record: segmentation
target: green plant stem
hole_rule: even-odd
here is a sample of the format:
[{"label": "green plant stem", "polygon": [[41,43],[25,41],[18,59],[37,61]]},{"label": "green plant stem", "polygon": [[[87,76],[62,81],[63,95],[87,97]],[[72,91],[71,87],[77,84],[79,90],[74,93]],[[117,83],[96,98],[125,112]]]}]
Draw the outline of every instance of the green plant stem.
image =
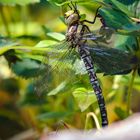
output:
[{"label": "green plant stem", "polygon": [[132,75],[132,76],[128,90],[127,101],[127,110],[126,111],[128,117],[130,115],[131,107],[131,101],[132,89],[134,81],[136,74],[136,69],[134,69]]},{"label": "green plant stem", "polygon": [[3,6],[0,6],[0,10],[1,18],[3,22],[5,29],[6,32],[8,36],[10,36],[10,32],[8,24],[6,19],[5,16],[3,9]]},{"label": "green plant stem", "polygon": [[97,117],[95,114],[96,113],[91,112],[86,115],[86,116],[85,129],[84,127],[85,131],[88,127],[88,123],[91,116],[95,122],[95,123],[97,130],[100,130],[101,129],[98,118]]},{"label": "green plant stem", "polygon": [[24,34],[28,34],[27,23],[28,25],[28,15],[27,17],[28,13],[28,9],[27,6],[22,6],[21,9],[21,15],[22,19],[23,23],[22,21],[23,25],[23,28]]}]

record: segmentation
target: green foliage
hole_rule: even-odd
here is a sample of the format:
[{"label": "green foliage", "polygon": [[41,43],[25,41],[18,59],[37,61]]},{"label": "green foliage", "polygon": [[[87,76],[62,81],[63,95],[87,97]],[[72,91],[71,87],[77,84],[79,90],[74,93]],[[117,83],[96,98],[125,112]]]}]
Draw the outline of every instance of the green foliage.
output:
[{"label": "green foliage", "polygon": [[39,98],[38,95],[37,97],[35,93],[34,95],[34,85],[32,84],[28,84],[30,85],[26,88],[25,93],[20,99],[17,103],[18,106],[22,107],[25,106],[23,107],[27,106],[28,107],[33,106],[37,106],[42,105],[47,103],[47,101],[44,95],[43,96]]},{"label": "green foliage", "polygon": [[121,35],[116,35],[117,40],[115,42],[115,48],[121,49],[122,50],[126,50],[132,53],[133,54],[134,52],[134,55],[137,50],[138,52],[139,46],[137,44],[137,40],[135,36]]},{"label": "green foliage", "polygon": [[57,42],[53,40],[43,40],[41,41],[37,44],[34,46],[39,48],[40,47],[46,47],[56,44]]},{"label": "green foliage", "polygon": [[1,36],[0,39],[0,48],[3,47],[10,46],[8,47],[12,46],[17,45],[17,43],[12,41],[7,38]]},{"label": "green foliage", "polygon": [[[8,116],[8,111],[5,107],[14,105],[20,110],[20,114],[27,114],[27,118],[21,115],[21,119],[17,122],[23,124],[29,124],[39,129],[45,126],[47,121],[49,127],[55,124],[57,120],[63,119],[76,128],[83,128],[86,113],[94,111],[97,116],[99,111],[98,108],[96,98],[90,86],[88,77],[82,62],[79,59],[79,54],[75,51],[68,50],[69,43],[65,39],[66,26],[59,18],[60,14],[58,9],[56,7],[52,9],[50,7],[56,5],[69,11],[68,2],[70,5],[71,1],[53,0],[45,1],[33,0],[35,1],[27,0],[23,1],[17,0],[1,0],[1,15],[3,15],[0,21],[0,29],[1,33],[0,40],[0,53],[2,62],[0,64],[7,77],[15,77],[16,81],[12,83],[7,81],[5,82],[8,86],[10,90],[6,90],[1,83],[0,86],[0,94],[3,98],[0,100],[3,108],[0,112],[0,116]],[[116,118],[111,117],[110,123],[117,119],[121,120],[127,117],[126,109],[128,104],[127,95],[127,91],[132,92],[138,98],[140,98],[136,93],[140,93],[138,73],[140,76],[140,26],[134,18],[138,19],[140,16],[139,8],[140,2],[136,0],[131,1],[115,0],[72,0],[76,2],[81,15],[81,20],[85,19],[96,12],[95,10],[101,5],[97,19],[97,23],[102,23],[92,27],[100,29],[99,34],[95,30],[95,35],[99,36],[97,40],[98,44],[93,44],[89,45],[92,59],[95,65],[96,72],[100,74],[98,76],[102,83],[103,91],[107,104],[110,116],[116,115]],[[38,78],[40,83],[35,84],[41,91],[43,86],[45,86],[43,93],[39,97],[35,94],[34,83]],[[139,103],[134,101],[131,106],[135,108],[130,111],[134,112],[136,105],[139,111]],[[4,83],[4,77],[0,70],[1,77],[0,81]],[[111,30],[100,31],[102,30],[104,26],[112,29]],[[14,92],[14,84],[18,85],[18,90]],[[137,72],[132,77],[130,72]],[[22,118],[26,118],[29,122],[22,120]],[[100,38],[100,34],[105,36],[104,38]],[[14,6],[9,8],[6,4]],[[3,56],[8,65],[3,61]],[[14,118],[18,118],[14,112]],[[38,7],[42,7],[40,9],[36,10]],[[92,4],[95,9],[91,8]],[[33,11],[37,11],[34,15]],[[111,46],[111,48],[106,49],[106,48]],[[31,119],[28,120],[28,115]],[[27,5],[31,3],[34,5]],[[105,77],[102,75],[108,75]],[[16,95],[17,97],[10,95]],[[38,76],[42,77],[39,79]]]},{"label": "green foliage", "polygon": [[116,112],[116,113],[120,118],[121,119],[125,119],[127,116],[126,111],[120,108],[121,107],[116,107],[114,111]]},{"label": "green foliage", "polygon": [[50,92],[49,91],[48,96],[55,95],[62,91],[66,86],[67,84],[67,82],[65,81],[63,82]]},{"label": "green foliage", "polygon": [[116,30],[121,34],[131,35],[135,36],[139,36],[140,34],[139,29],[140,31],[140,25],[133,22],[131,18],[130,20],[130,17],[126,16],[123,12],[117,11],[110,8],[111,9],[107,8],[102,8],[104,9],[100,10],[100,14],[103,18],[104,22],[105,25],[112,28]]},{"label": "green foliage", "polygon": [[38,119],[41,121],[46,121],[48,119],[64,119],[62,118],[67,117],[72,114],[68,112],[59,112],[61,111],[57,112],[43,113],[43,114],[38,116]]},{"label": "green foliage", "polygon": [[13,72],[17,74],[17,75],[22,77],[25,78],[36,77],[37,75],[38,69],[39,71],[40,63],[37,63],[37,62],[30,59],[24,59],[21,61],[17,61],[14,65],[13,63],[11,67],[13,71]]},{"label": "green foliage", "polygon": [[86,89],[81,87],[81,88],[74,89],[76,90],[73,92],[73,95],[75,99],[78,104],[79,107],[82,112],[84,111],[92,104],[96,101],[96,98],[94,94],[93,95],[93,91],[89,91]]},{"label": "green foliage", "polygon": [[6,4],[9,5],[16,5],[14,4],[24,5],[32,3],[40,2],[40,0],[23,0],[25,1],[19,0],[9,0],[11,1],[7,0],[1,0],[0,2],[1,4],[6,5]]}]

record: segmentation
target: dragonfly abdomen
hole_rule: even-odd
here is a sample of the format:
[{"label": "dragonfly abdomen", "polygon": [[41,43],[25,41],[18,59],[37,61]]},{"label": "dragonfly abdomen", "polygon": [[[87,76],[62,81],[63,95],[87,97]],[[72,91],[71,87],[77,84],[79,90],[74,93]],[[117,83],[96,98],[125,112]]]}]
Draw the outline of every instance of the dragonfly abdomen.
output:
[{"label": "dragonfly abdomen", "polygon": [[89,75],[90,81],[91,84],[97,98],[97,99],[99,106],[101,114],[102,124],[102,126],[104,126],[108,125],[107,111],[106,110],[104,98],[102,94],[102,90],[99,83],[95,72],[94,71],[94,65],[93,65],[89,50],[87,50],[89,49],[81,46],[79,46],[79,51],[81,58],[83,61],[85,65],[87,71]]}]

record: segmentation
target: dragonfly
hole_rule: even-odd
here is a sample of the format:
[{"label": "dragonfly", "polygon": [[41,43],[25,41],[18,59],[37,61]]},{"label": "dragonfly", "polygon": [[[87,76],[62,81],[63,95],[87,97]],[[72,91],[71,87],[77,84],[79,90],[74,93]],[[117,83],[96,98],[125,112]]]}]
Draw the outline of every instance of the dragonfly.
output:
[{"label": "dragonfly", "polygon": [[[84,63],[89,76],[90,82],[91,84],[97,99],[100,110],[102,122],[102,125],[103,127],[108,125],[107,111],[106,110],[105,102],[104,98],[102,94],[102,90],[95,72],[94,69],[94,64],[93,64],[89,49],[88,50],[87,38],[83,35],[86,34],[91,33],[89,27],[84,23],[87,22],[93,24],[95,23],[96,17],[96,15],[93,21],[90,21],[86,20],[80,21],[80,15],[77,9],[77,8],[76,4],[71,3],[72,7],[70,7],[72,10],[65,13],[64,18],[65,16],[65,21],[68,26],[68,29],[66,35],[66,40],[72,45],[69,47],[73,48],[77,48],[81,59]],[[93,41],[95,38],[96,37],[93,37]],[[96,12],[98,12],[99,7]],[[77,35],[78,32],[78,37]]]},{"label": "dragonfly", "polygon": [[[113,48],[106,47],[105,43],[107,43],[106,40],[111,37],[105,34],[93,34],[90,30],[86,23],[94,24],[95,23],[99,8],[97,10],[94,18],[93,21],[89,21],[85,19],[81,21],[80,18],[80,14],[78,10],[77,11],[77,7],[76,3],[71,2],[71,6],[69,3],[70,10],[68,11],[64,14],[65,22],[67,25],[67,29],[66,36],[65,40],[58,45],[54,46],[57,50],[51,53],[52,56],[54,52],[57,57],[60,54],[56,51],[61,51],[61,49],[66,48],[66,52],[70,52],[69,54],[74,51],[77,55],[78,54],[80,58],[83,62],[85,66],[85,68],[89,76],[90,82],[91,85],[93,89],[97,99],[100,111],[102,124],[102,128],[108,125],[108,119],[106,107],[104,98],[100,84],[95,71],[95,65],[96,67],[98,72],[102,72],[105,74],[110,74],[110,75],[127,73],[133,69],[134,65],[135,57],[128,52],[126,52]],[[50,67],[46,61],[48,61],[47,56],[49,57],[48,53],[44,58],[43,63],[44,61],[42,71],[40,71],[40,76],[37,80],[35,87],[36,92],[41,93],[47,90],[48,79],[50,76]],[[65,58],[72,59],[72,55],[67,56],[68,54],[64,53],[60,58],[58,61],[62,62],[65,66],[65,61],[63,60],[67,59]],[[118,61],[114,61],[119,58],[122,63],[125,58],[125,62],[121,65],[118,64]],[[55,69],[59,68],[59,64],[57,68],[57,61],[56,63],[55,61],[54,66],[51,70],[52,71]],[[110,32],[108,28],[103,28],[107,31],[104,32]],[[118,56],[122,56],[121,58]]]}]

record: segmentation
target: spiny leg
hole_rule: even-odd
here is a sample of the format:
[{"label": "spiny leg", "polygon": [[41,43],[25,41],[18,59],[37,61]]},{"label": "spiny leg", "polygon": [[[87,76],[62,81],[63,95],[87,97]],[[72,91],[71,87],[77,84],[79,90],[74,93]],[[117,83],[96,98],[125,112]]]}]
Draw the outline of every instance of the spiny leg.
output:
[{"label": "spiny leg", "polygon": [[74,4],[71,0],[71,4],[73,8],[75,13],[77,13],[77,14],[80,19],[79,11],[78,13],[76,2]]},{"label": "spiny leg", "polygon": [[77,13],[77,6],[75,1],[75,3],[74,5],[72,1],[70,1],[71,5],[69,4],[67,4],[72,11],[73,8],[76,13]]},{"label": "spiny leg", "polygon": [[102,6],[99,6],[96,11],[95,17],[94,17],[93,21],[85,20],[82,21],[84,22],[88,22],[86,23],[94,24],[96,20],[98,13],[98,12],[101,7]]},{"label": "spiny leg", "polygon": [[72,6],[71,8],[70,4],[68,4],[69,7],[72,11]]},{"label": "spiny leg", "polygon": [[77,8],[76,1],[74,5],[72,1],[71,0],[71,5],[72,5],[75,11],[77,11]]}]

